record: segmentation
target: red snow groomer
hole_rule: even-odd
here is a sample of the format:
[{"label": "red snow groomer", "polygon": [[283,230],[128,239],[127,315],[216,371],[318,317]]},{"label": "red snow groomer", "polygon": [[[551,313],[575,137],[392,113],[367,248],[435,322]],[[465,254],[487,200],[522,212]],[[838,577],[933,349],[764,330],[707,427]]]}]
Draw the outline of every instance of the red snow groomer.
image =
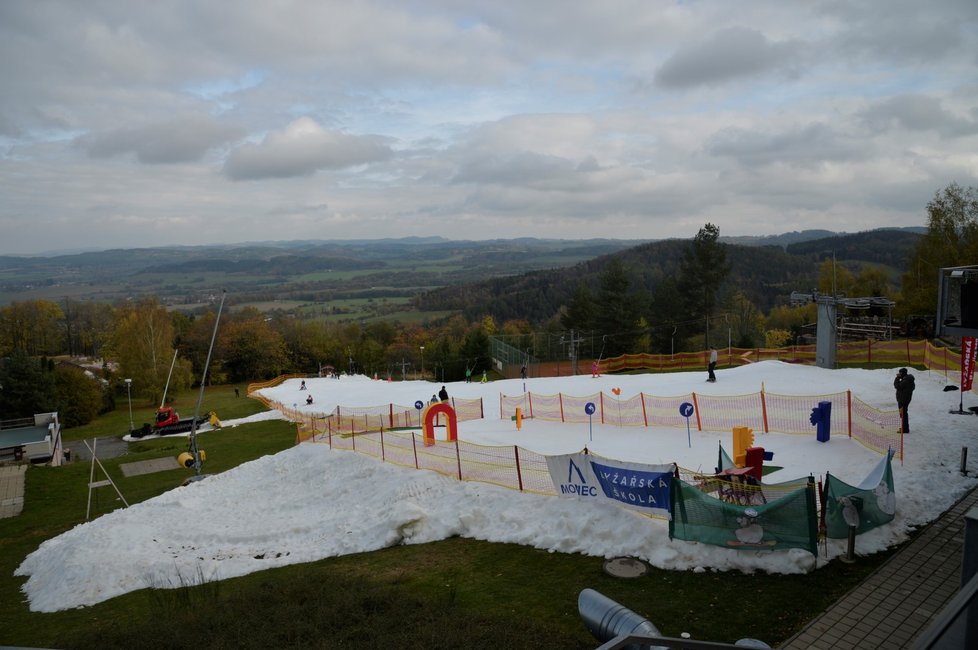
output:
[{"label": "red snow groomer", "polygon": [[[190,432],[194,425],[195,419],[191,417],[182,421],[174,408],[170,406],[158,408],[154,424],[144,423],[141,428],[131,431],[130,435],[135,438],[140,438],[148,436],[164,436],[172,434]],[[196,418],[197,427],[207,422],[211,415],[203,415]]]}]

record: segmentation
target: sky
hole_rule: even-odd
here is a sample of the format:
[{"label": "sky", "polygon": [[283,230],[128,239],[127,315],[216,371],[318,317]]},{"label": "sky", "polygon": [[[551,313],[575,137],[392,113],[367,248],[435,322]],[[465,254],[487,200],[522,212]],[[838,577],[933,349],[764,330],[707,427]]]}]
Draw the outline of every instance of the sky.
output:
[{"label": "sky", "polygon": [[524,237],[637,239],[692,238],[705,223],[717,224],[723,236],[770,235],[815,227],[850,233],[889,226],[925,226],[927,202],[948,185],[978,186],[978,4],[972,0],[758,1],[546,0],[518,3],[430,0],[338,2],[329,0],[134,3],[123,0],[5,0],[0,9],[0,254],[280,240],[345,239],[431,235],[470,240]]},{"label": "sky", "polygon": [[[149,587],[179,587],[199,579],[220,580],[274,567],[458,536],[602,558],[629,556],[663,569],[797,574],[819,569],[846,552],[847,540],[829,540],[816,558],[804,550],[746,551],[669,539],[667,522],[609,503],[527,493],[490,484],[460,481],[435,472],[391,465],[350,451],[332,451],[326,443],[304,443],[94,519],[45,542],[25,558],[14,574],[28,578],[22,586],[32,611],[56,611],[94,604],[125,593]],[[943,391],[950,382],[940,374],[914,371],[918,383],[910,408],[911,432],[905,436],[905,462],[893,461],[896,513],[892,522],[856,537],[856,555],[868,555],[907,540],[910,531],[932,520],[978,483],[978,465],[972,454],[967,476],[960,475],[960,449],[974,438],[975,416],[950,414],[949,410],[975,405],[975,394]],[[719,443],[732,452],[732,432],[552,423],[525,418],[521,430],[491,407],[501,395],[523,395],[521,379],[485,383],[447,383],[450,396],[484,399],[486,420],[459,422],[458,439],[485,445],[517,445],[548,456],[580,452],[584,447],[605,458],[650,464],[678,463],[683,468],[710,472],[716,463]],[[705,372],[592,377],[529,378],[525,386],[531,393],[585,396],[618,388],[624,400],[640,391],[657,396],[684,395],[691,391],[713,395],[743,395],[761,390],[784,395],[824,395],[847,390],[878,410],[895,411],[894,370],[830,370],[772,360],[718,372],[716,384],[705,383]],[[828,472],[851,485],[860,485],[882,456],[835,432],[826,443],[817,441],[814,426],[811,435],[755,434],[755,444],[775,453],[771,463],[783,468],[765,476],[766,482],[781,482],[813,475],[819,480]],[[270,399],[305,410],[304,395],[315,396],[310,410],[330,411],[336,406],[408,405],[431,396],[441,385],[417,381],[387,383],[359,376],[337,379],[306,379],[307,391],[300,390],[298,379],[261,391]],[[206,451],[208,439],[242,423],[280,416],[273,410],[200,434],[200,447]],[[125,495],[125,479],[116,483]]]}]

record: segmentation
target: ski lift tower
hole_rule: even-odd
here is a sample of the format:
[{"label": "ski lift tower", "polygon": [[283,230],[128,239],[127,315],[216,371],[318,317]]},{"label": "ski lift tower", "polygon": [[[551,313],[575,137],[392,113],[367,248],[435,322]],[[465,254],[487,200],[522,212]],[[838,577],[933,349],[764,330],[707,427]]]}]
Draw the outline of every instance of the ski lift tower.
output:
[{"label": "ski lift tower", "polygon": [[[816,365],[822,368],[835,369],[837,360],[837,346],[840,329],[838,311],[839,307],[860,310],[874,308],[886,308],[890,313],[895,302],[882,297],[851,298],[822,294],[814,291],[810,294],[791,292],[791,304],[801,304],[813,301],[817,306],[816,339]],[[880,330],[888,336],[892,329],[892,325],[887,325]],[[847,334],[852,336],[853,332],[846,330]],[[879,336],[879,331],[872,333]]]},{"label": "ski lift tower", "polygon": [[947,267],[940,270],[938,294],[937,317],[935,331],[938,336],[953,337],[978,336],[978,265],[971,266]]}]

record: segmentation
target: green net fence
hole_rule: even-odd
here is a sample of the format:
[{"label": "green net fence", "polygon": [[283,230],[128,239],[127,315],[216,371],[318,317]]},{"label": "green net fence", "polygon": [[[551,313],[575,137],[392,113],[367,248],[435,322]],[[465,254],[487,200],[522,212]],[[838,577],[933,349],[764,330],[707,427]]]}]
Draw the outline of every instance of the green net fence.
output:
[{"label": "green net fence", "polygon": [[817,515],[814,480],[808,479],[804,485],[773,501],[742,505],[722,500],[703,492],[699,487],[680,480],[672,481],[672,517],[669,524],[670,538],[701,542],[728,548],[746,550],[779,550],[798,548],[817,554]]},{"label": "green net fence", "polygon": [[861,534],[888,522],[894,518],[896,506],[891,458],[893,454],[889,453],[884,456],[873,470],[859,486],[851,486],[827,473],[825,485],[824,514],[827,538],[847,538],[849,526],[856,526],[856,534]]}]

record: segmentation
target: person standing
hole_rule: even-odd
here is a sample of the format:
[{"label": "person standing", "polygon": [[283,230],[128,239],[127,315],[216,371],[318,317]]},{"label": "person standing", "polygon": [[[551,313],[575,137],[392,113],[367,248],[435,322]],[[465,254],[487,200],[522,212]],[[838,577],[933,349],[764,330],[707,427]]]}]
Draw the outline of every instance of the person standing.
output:
[{"label": "person standing", "polygon": [[709,359],[708,370],[708,382],[716,382],[715,370],[717,363],[718,356],[716,348],[711,346]]},{"label": "person standing", "polygon": [[914,376],[908,373],[907,368],[900,368],[893,384],[896,392],[896,399],[899,409],[901,417],[901,427],[900,432],[905,433],[909,433],[909,422],[908,409],[915,387],[915,380]]},{"label": "person standing", "polygon": [[449,402],[449,396],[445,386],[443,385],[439,391],[438,396],[441,402]]}]

